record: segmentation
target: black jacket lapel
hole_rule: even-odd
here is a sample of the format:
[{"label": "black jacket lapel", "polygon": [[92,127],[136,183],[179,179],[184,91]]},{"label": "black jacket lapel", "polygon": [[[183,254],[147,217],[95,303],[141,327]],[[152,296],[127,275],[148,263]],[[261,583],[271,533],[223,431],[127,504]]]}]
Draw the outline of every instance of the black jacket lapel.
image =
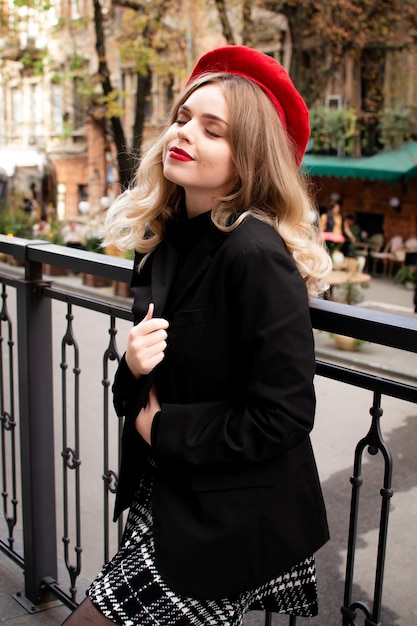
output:
[{"label": "black jacket lapel", "polygon": [[168,240],[164,240],[156,249],[153,256],[151,290],[152,300],[155,306],[154,315],[156,317],[162,316],[169,293],[175,277],[177,266],[177,252],[172,244]]},{"label": "black jacket lapel", "polygon": [[[152,254],[139,274],[135,273],[132,283],[132,290],[134,294],[134,301],[133,308],[135,323],[141,321],[146,314],[150,301],[155,305],[154,316],[160,317],[169,313],[165,309],[170,292],[175,282],[175,289],[169,304],[169,310],[179,305],[182,299],[193,285],[200,280],[206,271],[216,250],[222,243],[227,235],[210,224],[196,243],[189,256],[177,275],[178,259],[178,252],[169,237],[161,242]],[[135,261],[135,269],[142,257],[138,254]]]}]

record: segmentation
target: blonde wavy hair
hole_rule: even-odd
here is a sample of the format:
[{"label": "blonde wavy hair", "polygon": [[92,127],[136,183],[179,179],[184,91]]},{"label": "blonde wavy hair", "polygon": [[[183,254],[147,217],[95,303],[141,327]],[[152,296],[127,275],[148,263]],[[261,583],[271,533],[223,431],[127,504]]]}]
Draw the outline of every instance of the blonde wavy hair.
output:
[{"label": "blonde wavy hair", "polygon": [[[229,138],[233,159],[240,181],[228,195],[217,199],[217,205],[212,212],[212,222],[223,231],[233,231],[249,215],[268,223],[280,234],[305,281],[310,296],[317,296],[328,288],[326,280],[331,268],[331,261],[319,237],[319,217],[309,190],[309,180],[296,166],[295,147],[268,97],[257,85],[239,76],[223,73],[202,75],[186,89],[174,105],[169,116],[168,127],[175,122],[179,108],[195,90],[204,85],[216,83],[222,87],[229,109]],[[137,170],[133,186],[118,197],[108,210],[105,221],[105,245],[113,244],[122,250],[133,249],[148,256],[164,238],[167,223],[178,212],[184,190],[164,177],[162,159],[165,131],[143,158]]]}]

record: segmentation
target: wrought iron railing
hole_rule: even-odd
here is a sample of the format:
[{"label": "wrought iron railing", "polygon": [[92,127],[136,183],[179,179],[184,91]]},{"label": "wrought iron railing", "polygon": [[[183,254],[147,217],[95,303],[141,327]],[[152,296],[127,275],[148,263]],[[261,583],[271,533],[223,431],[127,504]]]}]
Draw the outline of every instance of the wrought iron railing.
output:
[{"label": "wrought iron railing", "polygon": [[[36,241],[28,241],[0,236],[0,251],[24,264],[22,269],[4,268],[0,273],[1,289],[0,376],[1,468],[3,519],[0,525],[0,549],[25,571],[25,593],[21,600],[32,612],[52,594],[71,609],[78,605],[80,591],[90,578],[88,545],[95,542],[96,513],[85,506],[99,491],[104,524],[100,551],[102,564],[109,559],[121,536],[123,520],[115,528],[110,522],[117,477],[121,423],[113,415],[110,386],[120,354],[116,341],[121,325],[125,331],[131,324],[130,302],[101,290],[96,296],[73,287],[54,284],[42,273],[45,265],[64,268],[74,273],[83,272],[126,283],[130,281],[131,262]],[[335,615],[332,623],[353,626],[362,618],[367,626],[383,625],[382,597],[393,472],[390,451],[382,435],[381,421],[384,397],[397,398],[415,405],[417,401],[417,387],[413,384],[355,370],[328,362],[317,361],[318,376],[369,391],[371,395],[369,429],[352,451],[351,504],[345,515],[349,518],[344,595],[340,600],[342,615]],[[314,329],[353,336],[377,344],[417,353],[417,325],[413,319],[315,299],[310,305]],[[379,491],[381,499],[378,542],[371,604],[355,598],[355,565],[364,451],[383,460]],[[99,379],[97,369],[82,372],[81,355],[87,349],[85,337],[80,344],[76,318],[86,316],[88,311],[91,329],[104,319],[108,340],[100,339],[101,369],[100,388],[94,385]],[[80,391],[83,375],[88,397],[94,394],[93,416],[85,414]],[[100,449],[101,469],[93,478],[89,472],[89,454]],[[83,443],[85,425],[94,418],[95,428],[89,444]],[[86,524],[95,518],[87,540],[83,540]],[[61,549],[57,550],[57,528],[62,528]],[[58,581],[63,572],[68,577],[69,587]],[[271,624],[271,613],[265,613],[265,625]],[[294,626],[297,618],[289,616],[289,625]],[[83,494],[87,478],[90,490]],[[60,462],[61,474],[55,471]]]}]

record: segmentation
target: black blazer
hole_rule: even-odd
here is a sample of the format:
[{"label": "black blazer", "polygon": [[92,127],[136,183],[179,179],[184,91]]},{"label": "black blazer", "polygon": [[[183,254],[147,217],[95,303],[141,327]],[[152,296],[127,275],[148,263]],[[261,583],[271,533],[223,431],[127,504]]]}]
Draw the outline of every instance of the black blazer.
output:
[{"label": "black blazer", "polygon": [[152,432],[152,447],[158,467],[153,490],[153,510],[156,558],[160,574],[175,592],[202,598],[224,597],[256,587],[285,572],[321,547],[329,539],[325,509],[309,435],[313,426],[315,407],[313,380],[315,365],[313,339],[305,284],[279,235],[269,226],[251,217],[229,235],[221,232],[212,225],[209,214],[196,218],[205,224],[184,264],[176,271],[182,248],[171,231],[151,256],[140,275],[135,270],[132,282],[135,320],[143,319],[150,301],[155,303],[155,315],[169,319],[168,344],[164,361],[152,374],[135,381],[122,358],[113,387],[116,412],[125,419],[115,519],[131,503],[149,448],[136,431],[133,424],[140,407],[144,405],[151,384],[156,381],[161,408]]}]

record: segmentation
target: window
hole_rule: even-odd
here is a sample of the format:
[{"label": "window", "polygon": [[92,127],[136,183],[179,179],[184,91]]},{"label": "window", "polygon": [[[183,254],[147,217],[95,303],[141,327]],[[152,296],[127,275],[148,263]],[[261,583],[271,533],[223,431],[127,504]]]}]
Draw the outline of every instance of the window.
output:
[{"label": "window", "polygon": [[11,90],[11,108],[12,128],[12,132],[13,136],[19,136],[19,132],[21,132],[22,126],[22,94],[20,89],[16,87]]},{"label": "window", "polygon": [[75,78],[73,82],[73,129],[75,130],[80,128],[84,126],[85,122],[85,114],[83,98],[80,94],[80,85],[81,81],[79,78]]},{"label": "window", "polygon": [[326,97],[325,101],[325,105],[327,108],[340,110],[341,109],[343,104],[342,100],[342,96],[338,95],[330,95]]},{"label": "window", "polygon": [[51,87],[51,95],[52,101],[51,105],[52,113],[52,121],[53,127],[52,132],[56,134],[61,134],[63,130],[63,94],[62,85],[53,83]]},{"label": "window", "polygon": [[33,104],[31,108],[32,115],[31,124],[31,133],[34,138],[41,136],[43,133],[43,95],[41,86],[38,82],[37,84],[31,84],[31,100]]},{"label": "window", "polygon": [[66,215],[65,216],[66,210],[66,185],[63,183],[59,183],[57,186],[57,217],[61,220],[65,219]]}]

